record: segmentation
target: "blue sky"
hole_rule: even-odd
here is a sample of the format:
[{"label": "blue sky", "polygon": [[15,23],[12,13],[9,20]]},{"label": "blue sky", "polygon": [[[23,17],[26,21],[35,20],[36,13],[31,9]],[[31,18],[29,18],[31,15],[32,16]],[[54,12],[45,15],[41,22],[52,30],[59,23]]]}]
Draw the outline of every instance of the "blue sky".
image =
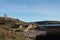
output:
[{"label": "blue sky", "polygon": [[56,20],[60,21],[60,0],[0,0],[0,16],[3,16],[4,13],[7,13],[8,17],[10,17],[22,20],[28,22],[38,21],[49,20]]}]

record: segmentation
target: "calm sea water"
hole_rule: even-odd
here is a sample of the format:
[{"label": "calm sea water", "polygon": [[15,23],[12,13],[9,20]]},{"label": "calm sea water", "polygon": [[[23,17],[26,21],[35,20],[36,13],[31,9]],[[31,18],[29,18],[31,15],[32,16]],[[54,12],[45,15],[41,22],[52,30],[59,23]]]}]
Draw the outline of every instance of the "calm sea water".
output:
[{"label": "calm sea water", "polygon": [[41,26],[48,26],[46,27],[51,26],[60,26],[60,24],[47,24],[43,25],[38,25]]}]

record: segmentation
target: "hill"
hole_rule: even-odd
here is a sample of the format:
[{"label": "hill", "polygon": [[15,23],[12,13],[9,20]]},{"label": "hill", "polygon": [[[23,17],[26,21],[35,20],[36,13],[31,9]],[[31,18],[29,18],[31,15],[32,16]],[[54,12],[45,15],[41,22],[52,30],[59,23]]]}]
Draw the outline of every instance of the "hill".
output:
[{"label": "hill", "polygon": [[60,21],[39,21],[35,22],[30,22],[33,23],[37,23],[39,25],[50,24],[60,24]]},{"label": "hill", "polygon": [[[18,24],[23,26],[29,23],[22,21],[18,20],[20,19],[9,18],[5,19],[4,17],[0,17],[0,40],[26,40],[26,37],[22,34],[24,33],[20,32],[22,33],[14,32],[15,29],[18,30],[22,30],[20,28],[11,28],[14,24],[18,23],[20,23]],[[13,31],[12,32],[12,30],[13,30]]]},{"label": "hill", "polygon": [[27,22],[22,21],[18,19],[10,18],[8,17],[5,21],[5,18],[4,17],[0,17],[0,25],[8,24],[12,25],[18,23],[23,26],[27,24]]}]

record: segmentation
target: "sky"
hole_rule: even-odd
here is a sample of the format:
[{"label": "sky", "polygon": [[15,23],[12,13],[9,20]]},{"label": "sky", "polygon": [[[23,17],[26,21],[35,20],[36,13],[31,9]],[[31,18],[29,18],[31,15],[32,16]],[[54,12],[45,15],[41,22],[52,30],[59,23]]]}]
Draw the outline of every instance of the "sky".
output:
[{"label": "sky", "polygon": [[5,12],[8,16],[9,17],[21,20],[27,22],[41,21],[48,20],[55,20],[60,21],[60,0],[0,0],[0,16],[3,16]]}]

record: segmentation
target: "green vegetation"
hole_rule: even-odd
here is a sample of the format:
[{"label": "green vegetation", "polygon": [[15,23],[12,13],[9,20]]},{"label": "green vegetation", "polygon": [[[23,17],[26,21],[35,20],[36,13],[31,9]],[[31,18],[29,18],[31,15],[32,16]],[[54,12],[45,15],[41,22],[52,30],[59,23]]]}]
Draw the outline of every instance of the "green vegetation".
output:
[{"label": "green vegetation", "polygon": [[16,39],[14,40],[26,40],[26,38],[21,32],[19,35],[19,32],[16,36]]},{"label": "green vegetation", "polygon": [[12,33],[8,30],[6,30],[2,28],[0,28],[0,40],[26,40],[26,37],[21,33],[16,32],[18,33]]},{"label": "green vegetation", "polygon": [[14,24],[19,23],[19,25],[23,26],[27,24],[26,22],[20,21],[19,19],[7,18],[5,21],[4,17],[0,17],[0,40],[26,40],[26,38],[23,34],[22,32],[12,32],[11,30],[22,30],[23,31],[24,28],[20,29],[21,28],[11,28]]},{"label": "green vegetation", "polygon": [[8,24],[13,25],[17,23],[19,23],[19,25],[23,26],[29,23],[22,21],[18,19],[9,18],[5,19],[3,18],[5,17],[0,17],[0,25],[3,24]]}]

